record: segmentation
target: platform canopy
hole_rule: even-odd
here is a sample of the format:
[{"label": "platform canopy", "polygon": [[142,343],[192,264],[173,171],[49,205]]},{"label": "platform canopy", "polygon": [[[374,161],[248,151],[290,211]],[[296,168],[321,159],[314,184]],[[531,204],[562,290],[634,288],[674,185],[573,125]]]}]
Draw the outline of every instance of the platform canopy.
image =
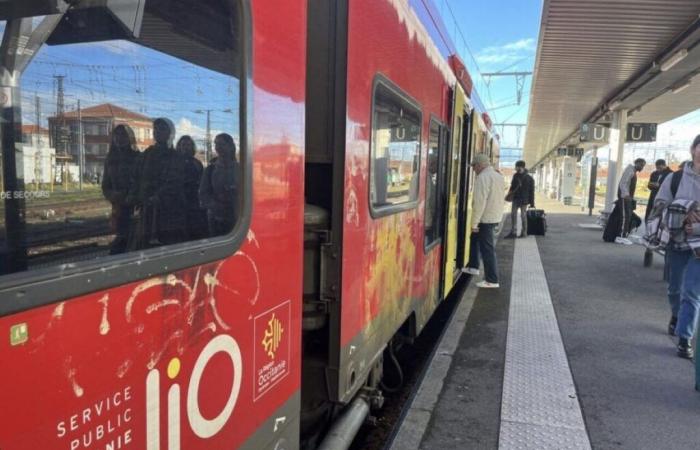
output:
[{"label": "platform canopy", "polygon": [[524,159],[533,166],[559,147],[569,145],[579,146],[579,131],[582,123],[608,123],[614,110],[627,110],[629,122],[661,123],[700,108],[700,65],[700,0],[544,0],[543,10],[530,103],[528,123],[524,147]]}]

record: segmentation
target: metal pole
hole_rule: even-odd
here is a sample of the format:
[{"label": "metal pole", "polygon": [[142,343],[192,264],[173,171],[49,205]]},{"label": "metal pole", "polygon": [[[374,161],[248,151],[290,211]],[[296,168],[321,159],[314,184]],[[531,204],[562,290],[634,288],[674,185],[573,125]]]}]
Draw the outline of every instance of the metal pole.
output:
[{"label": "metal pole", "polygon": [[617,189],[622,172],[622,166],[624,162],[624,145],[626,140],[627,124],[627,109],[622,109],[613,113],[613,122],[610,131],[610,156],[608,164],[607,190],[606,195],[605,212],[611,212],[613,208],[613,204],[617,196]]},{"label": "metal pole", "polygon": [[84,158],[83,132],[81,104],[79,99],[77,103],[78,115],[78,152],[79,174],[78,178],[79,180],[79,190],[82,191],[83,189]]},{"label": "metal pole", "polygon": [[592,212],[595,207],[596,186],[597,178],[597,172],[598,162],[597,151],[598,151],[597,147],[594,147],[593,154],[591,161],[591,167],[589,187],[589,197],[588,202],[589,216],[592,216]]}]

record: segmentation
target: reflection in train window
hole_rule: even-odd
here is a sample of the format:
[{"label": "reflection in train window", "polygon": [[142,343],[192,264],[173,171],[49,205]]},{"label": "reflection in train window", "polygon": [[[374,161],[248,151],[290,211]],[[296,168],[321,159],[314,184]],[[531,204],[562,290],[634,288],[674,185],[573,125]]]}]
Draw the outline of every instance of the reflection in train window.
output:
[{"label": "reflection in train window", "polygon": [[372,118],[371,155],[370,198],[371,204],[374,209],[416,201],[418,196],[418,179],[420,155],[420,135],[421,117],[420,110],[409,100],[380,81],[375,85],[374,104]]},{"label": "reflection in train window", "polygon": [[[76,3],[63,13],[39,2],[28,2],[11,10],[12,17],[2,17],[2,71],[21,74],[15,86],[2,86],[3,109],[0,208],[0,275],[102,258],[230,233],[240,216],[242,180],[239,148],[240,122],[239,105],[242,49],[238,30],[240,14],[234,2],[218,0],[124,0],[114,12],[108,3]],[[18,49],[12,42],[27,41],[32,48]]]}]

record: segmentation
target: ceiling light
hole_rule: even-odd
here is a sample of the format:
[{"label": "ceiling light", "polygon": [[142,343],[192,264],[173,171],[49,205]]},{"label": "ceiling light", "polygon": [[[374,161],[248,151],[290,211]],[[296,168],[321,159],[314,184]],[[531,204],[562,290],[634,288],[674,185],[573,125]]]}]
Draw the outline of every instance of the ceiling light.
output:
[{"label": "ceiling light", "polygon": [[676,94],[686,89],[691,85],[692,81],[693,80],[688,80],[671,88],[671,93]]},{"label": "ceiling light", "polygon": [[660,70],[663,72],[670,70],[673,67],[688,56],[688,49],[681,49],[660,64]]}]

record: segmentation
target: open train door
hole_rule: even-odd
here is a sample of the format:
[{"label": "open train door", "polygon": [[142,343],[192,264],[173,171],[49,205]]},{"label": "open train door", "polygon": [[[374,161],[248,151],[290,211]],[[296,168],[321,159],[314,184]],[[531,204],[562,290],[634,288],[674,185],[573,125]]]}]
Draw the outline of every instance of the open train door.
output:
[{"label": "open train door", "polygon": [[461,136],[459,151],[461,155],[460,170],[458,209],[457,243],[456,262],[457,270],[466,267],[469,258],[471,229],[469,225],[472,210],[471,195],[471,187],[473,178],[470,166],[470,161],[472,157],[472,132],[473,128],[472,124],[473,116],[471,106],[467,103],[464,107],[464,111],[462,119]]},{"label": "open train door", "polygon": [[452,140],[448,153],[446,196],[445,221],[445,240],[443,258],[443,293],[449,292],[456,281],[461,267],[458,263],[457,259],[459,240],[460,207],[462,203],[462,194],[461,183],[463,171],[463,156],[462,148],[465,108],[467,100],[463,89],[458,82],[455,86],[453,98],[452,131],[451,135]]}]

